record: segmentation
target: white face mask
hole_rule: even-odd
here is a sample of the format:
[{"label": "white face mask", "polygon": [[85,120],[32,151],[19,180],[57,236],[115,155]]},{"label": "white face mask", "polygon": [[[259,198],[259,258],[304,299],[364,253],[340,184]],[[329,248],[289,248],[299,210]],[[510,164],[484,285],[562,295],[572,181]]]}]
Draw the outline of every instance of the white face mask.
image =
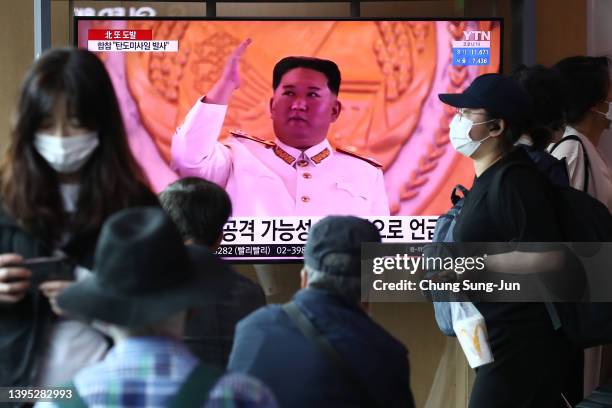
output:
[{"label": "white face mask", "polygon": [[39,133],[35,134],[34,146],[38,152],[48,163],[55,170],[60,173],[72,173],[79,170],[88,160],[99,143],[97,132],[92,132],[74,136],[62,137]]},{"label": "white face mask", "polygon": [[471,156],[489,136],[479,141],[475,141],[470,138],[469,134],[473,126],[479,125],[495,121],[496,119],[475,123],[466,117],[462,117],[458,114],[456,114],[451,122],[449,126],[450,130],[449,135],[450,140],[453,147],[457,152],[467,157]]},{"label": "white face mask", "polygon": [[596,110],[593,111],[596,112],[602,115],[607,119],[611,121],[612,121],[612,102],[605,101],[608,105],[608,109],[606,113]]}]

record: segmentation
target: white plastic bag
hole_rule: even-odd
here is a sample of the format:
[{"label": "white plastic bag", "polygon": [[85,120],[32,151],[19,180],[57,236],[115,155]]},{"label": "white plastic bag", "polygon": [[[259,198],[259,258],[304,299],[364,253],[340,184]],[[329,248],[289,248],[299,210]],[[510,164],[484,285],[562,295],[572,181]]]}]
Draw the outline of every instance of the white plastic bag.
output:
[{"label": "white plastic bag", "polygon": [[484,318],[472,302],[450,302],[450,305],[454,331],[467,358],[470,367],[475,368],[489,363],[493,361],[493,357],[488,340],[486,325]]}]

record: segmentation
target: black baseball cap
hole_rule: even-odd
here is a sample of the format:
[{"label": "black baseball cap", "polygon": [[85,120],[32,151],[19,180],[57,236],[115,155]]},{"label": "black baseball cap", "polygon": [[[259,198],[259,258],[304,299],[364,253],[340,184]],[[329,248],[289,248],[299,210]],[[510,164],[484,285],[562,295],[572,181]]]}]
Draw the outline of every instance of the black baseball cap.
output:
[{"label": "black baseball cap", "polygon": [[437,95],[444,104],[459,108],[480,108],[484,109],[494,117],[504,119],[514,123],[523,123],[530,119],[532,112],[532,101],[527,93],[516,79],[499,74],[492,73],[479,76],[461,93],[452,94],[450,93]]},{"label": "black baseball cap", "polygon": [[359,277],[361,270],[361,244],[365,242],[381,242],[381,236],[376,226],[367,220],[353,216],[327,216],[317,223],[310,229],[307,242],[305,247],[304,262],[306,266],[318,271],[335,275],[339,275]]}]

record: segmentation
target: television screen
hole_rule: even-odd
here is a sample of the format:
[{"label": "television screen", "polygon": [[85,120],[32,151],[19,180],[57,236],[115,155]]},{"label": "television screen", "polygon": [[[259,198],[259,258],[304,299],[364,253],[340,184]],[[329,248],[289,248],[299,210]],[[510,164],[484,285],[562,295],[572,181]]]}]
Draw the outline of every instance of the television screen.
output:
[{"label": "television screen", "polygon": [[[449,194],[454,184],[470,185],[474,175],[470,162],[454,152],[448,138],[448,126],[455,112],[437,100],[438,93],[460,92],[478,75],[500,70],[502,27],[501,20],[257,20],[186,18],[120,18],[76,17],[76,44],[97,53],[111,75],[123,114],[132,151],[158,192],[171,182],[186,175],[210,179],[225,188],[233,201],[233,216],[226,226],[220,254],[232,260],[264,261],[301,258],[308,228],[321,217],[331,214],[352,214],[373,220],[387,242],[430,241],[436,216],[450,208]],[[317,75],[293,78],[286,70],[275,92],[273,88],[273,69],[278,61],[289,56],[313,57],[334,61],[342,75],[336,104],[329,75],[323,90],[303,80],[317,81]],[[237,62],[239,82],[226,107],[201,100],[223,74],[229,55],[247,38],[253,40]],[[314,144],[300,145],[299,138],[323,134]],[[299,84],[307,84],[303,95]]]}]

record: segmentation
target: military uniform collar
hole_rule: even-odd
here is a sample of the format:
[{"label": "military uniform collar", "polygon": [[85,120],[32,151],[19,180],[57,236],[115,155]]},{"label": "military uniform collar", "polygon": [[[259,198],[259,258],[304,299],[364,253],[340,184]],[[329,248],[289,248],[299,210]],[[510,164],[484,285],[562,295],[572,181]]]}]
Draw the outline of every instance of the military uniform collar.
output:
[{"label": "military uniform collar", "polygon": [[304,167],[311,163],[315,166],[319,165],[333,155],[333,150],[327,139],[325,139],[319,143],[303,151],[299,149],[289,146],[277,139],[275,142],[274,152],[277,156],[288,164],[293,166],[296,165]]}]

